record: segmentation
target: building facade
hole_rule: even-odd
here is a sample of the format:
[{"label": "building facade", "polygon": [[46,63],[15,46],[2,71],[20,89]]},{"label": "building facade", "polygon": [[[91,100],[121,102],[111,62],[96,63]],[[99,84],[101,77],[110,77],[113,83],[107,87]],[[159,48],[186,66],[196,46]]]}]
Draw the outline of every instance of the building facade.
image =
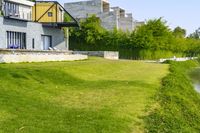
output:
[{"label": "building facade", "polygon": [[[58,2],[54,2],[44,1],[33,2],[26,0],[2,0],[1,3],[1,10],[2,14],[0,17],[0,49],[16,49],[39,50],[50,50],[54,49],[67,50],[68,39],[64,35],[62,27],[79,26],[77,22]],[[69,22],[64,22],[64,14],[69,15],[73,21]]]},{"label": "building facade", "polygon": [[138,27],[137,21],[133,19],[132,13],[125,13],[127,12],[123,9],[119,7],[111,7],[109,2],[107,1],[109,0],[90,0],[88,1],[83,1],[67,3],[64,4],[65,9],[69,11],[70,14],[79,20],[87,18],[90,16],[95,14],[101,21],[103,27],[109,30],[113,30],[115,28],[120,29],[124,31],[131,31],[135,29],[137,24]]}]

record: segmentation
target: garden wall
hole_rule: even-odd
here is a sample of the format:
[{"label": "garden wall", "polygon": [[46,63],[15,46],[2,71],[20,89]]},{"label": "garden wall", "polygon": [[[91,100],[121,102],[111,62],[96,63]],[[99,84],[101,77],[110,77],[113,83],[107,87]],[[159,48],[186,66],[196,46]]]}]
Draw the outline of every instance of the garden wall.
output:
[{"label": "garden wall", "polygon": [[65,52],[47,51],[14,51],[5,50],[4,52],[0,51],[0,63],[12,63],[29,62],[40,62],[57,61],[70,61],[83,60],[88,59],[88,56],[86,55],[77,54],[73,54],[69,52]]},{"label": "garden wall", "polygon": [[92,56],[104,57],[105,59],[118,60],[119,58],[119,52],[115,51],[73,51],[74,54],[81,54],[85,55]]}]

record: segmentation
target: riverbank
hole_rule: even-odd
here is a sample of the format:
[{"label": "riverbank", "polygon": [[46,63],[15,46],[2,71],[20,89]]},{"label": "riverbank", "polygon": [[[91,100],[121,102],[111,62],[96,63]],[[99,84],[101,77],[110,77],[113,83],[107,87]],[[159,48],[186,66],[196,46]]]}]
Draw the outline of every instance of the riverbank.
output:
[{"label": "riverbank", "polygon": [[192,81],[196,91],[199,93],[200,93],[200,67],[198,67],[194,69],[190,72],[189,71],[189,75]]},{"label": "riverbank", "polygon": [[155,105],[151,111],[150,115],[145,118],[146,122],[146,128],[147,132],[171,132],[169,133],[186,132],[199,133],[200,131],[200,95],[195,91],[191,81],[188,76],[187,72],[193,68],[198,66],[199,65],[197,61],[188,61],[184,62],[169,62],[170,66],[170,72],[162,81],[162,86],[158,92],[155,97],[155,101],[156,99]]}]

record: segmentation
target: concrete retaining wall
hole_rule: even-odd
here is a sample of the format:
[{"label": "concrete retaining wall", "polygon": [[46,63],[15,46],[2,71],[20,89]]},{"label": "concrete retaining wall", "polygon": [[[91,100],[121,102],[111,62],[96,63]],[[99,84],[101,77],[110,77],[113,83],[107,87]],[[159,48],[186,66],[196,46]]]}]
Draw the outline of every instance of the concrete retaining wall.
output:
[{"label": "concrete retaining wall", "polygon": [[88,59],[88,56],[87,55],[73,54],[61,54],[63,53],[57,54],[32,54],[34,53],[30,54],[30,53],[28,54],[0,54],[0,63],[12,63],[29,62],[40,62],[57,61],[70,61],[83,60]]},{"label": "concrete retaining wall", "polygon": [[119,52],[115,51],[73,51],[74,54],[81,54],[85,55],[92,56],[104,57],[105,59],[118,60],[119,58]]},{"label": "concrete retaining wall", "polygon": [[72,54],[73,52],[74,51],[62,50],[33,50],[19,49],[0,49],[0,54]]},{"label": "concrete retaining wall", "polygon": [[160,59],[159,62],[162,62],[160,63],[167,61],[168,60],[181,62],[181,61],[194,60],[198,58],[199,57],[188,57],[178,58],[174,57],[174,58]]},{"label": "concrete retaining wall", "polygon": [[104,57],[104,51],[73,51],[74,54],[81,54],[85,55],[92,56]]},{"label": "concrete retaining wall", "polygon": [[115,60],[119,60],[119,52],[105,51],[104,54],[104,58],[107,59]]}]

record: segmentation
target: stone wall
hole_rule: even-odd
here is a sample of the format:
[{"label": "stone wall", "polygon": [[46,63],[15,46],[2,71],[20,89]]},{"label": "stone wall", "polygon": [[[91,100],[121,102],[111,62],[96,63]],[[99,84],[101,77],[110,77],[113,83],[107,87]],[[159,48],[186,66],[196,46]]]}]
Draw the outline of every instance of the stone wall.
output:
[{"label": "stone wall", "polygon": [[104,57],[104,51],[73,51],[74,54],[81,54],[85,55],[92,56]]},{"label": "stone wall", "polygon": [[87,55],[75,54],[55,53],[57,54],[41,53],[16,53],[12,54],[0,54],[0,63],[12,63],[29,62],[40,62],[57,61],[69,61],[84,60],[88,59],[88,56]]},{"label": "stone wall", "polygon": [[52,51],[48,50],[32,50],[18,49],[0,49],[0,54],[72,54],[73,52],[74,51],[62,50],[50,50]]},{"label": "stone wall", "polygon": [[118,60],[119,58],[119,52],[115,51],[73,51],[74,54],[81,54],[85,55],[92,56],[104,57],[105,59]]},{"label": "stone wall", "polygon": [[2,17],[0,17],[0,32],[1,30],[0,37],[0,48],[2,48],[6,49],[7,47],[7,31],[22,32],[26,33],[26,41],[27,49],[33,49],[32,46],[32,41],[34,38],[35,44],[35,50],[42,50],[41,41],[42,43],[41,36],[42,35],[47,35],[52,36],[52,45],[58,49],[67,49],[66,44],[64,38],[64,34],[62,30],[57,28],[45,27],[43,27],[41,23],[29,22],[18,20],[11,19],[7,19]]},{"label": "stone wall", "polygon": [[119,52],[109,51],[104,51],[104,58],[106,59],[115,60],[119,60]]}]

